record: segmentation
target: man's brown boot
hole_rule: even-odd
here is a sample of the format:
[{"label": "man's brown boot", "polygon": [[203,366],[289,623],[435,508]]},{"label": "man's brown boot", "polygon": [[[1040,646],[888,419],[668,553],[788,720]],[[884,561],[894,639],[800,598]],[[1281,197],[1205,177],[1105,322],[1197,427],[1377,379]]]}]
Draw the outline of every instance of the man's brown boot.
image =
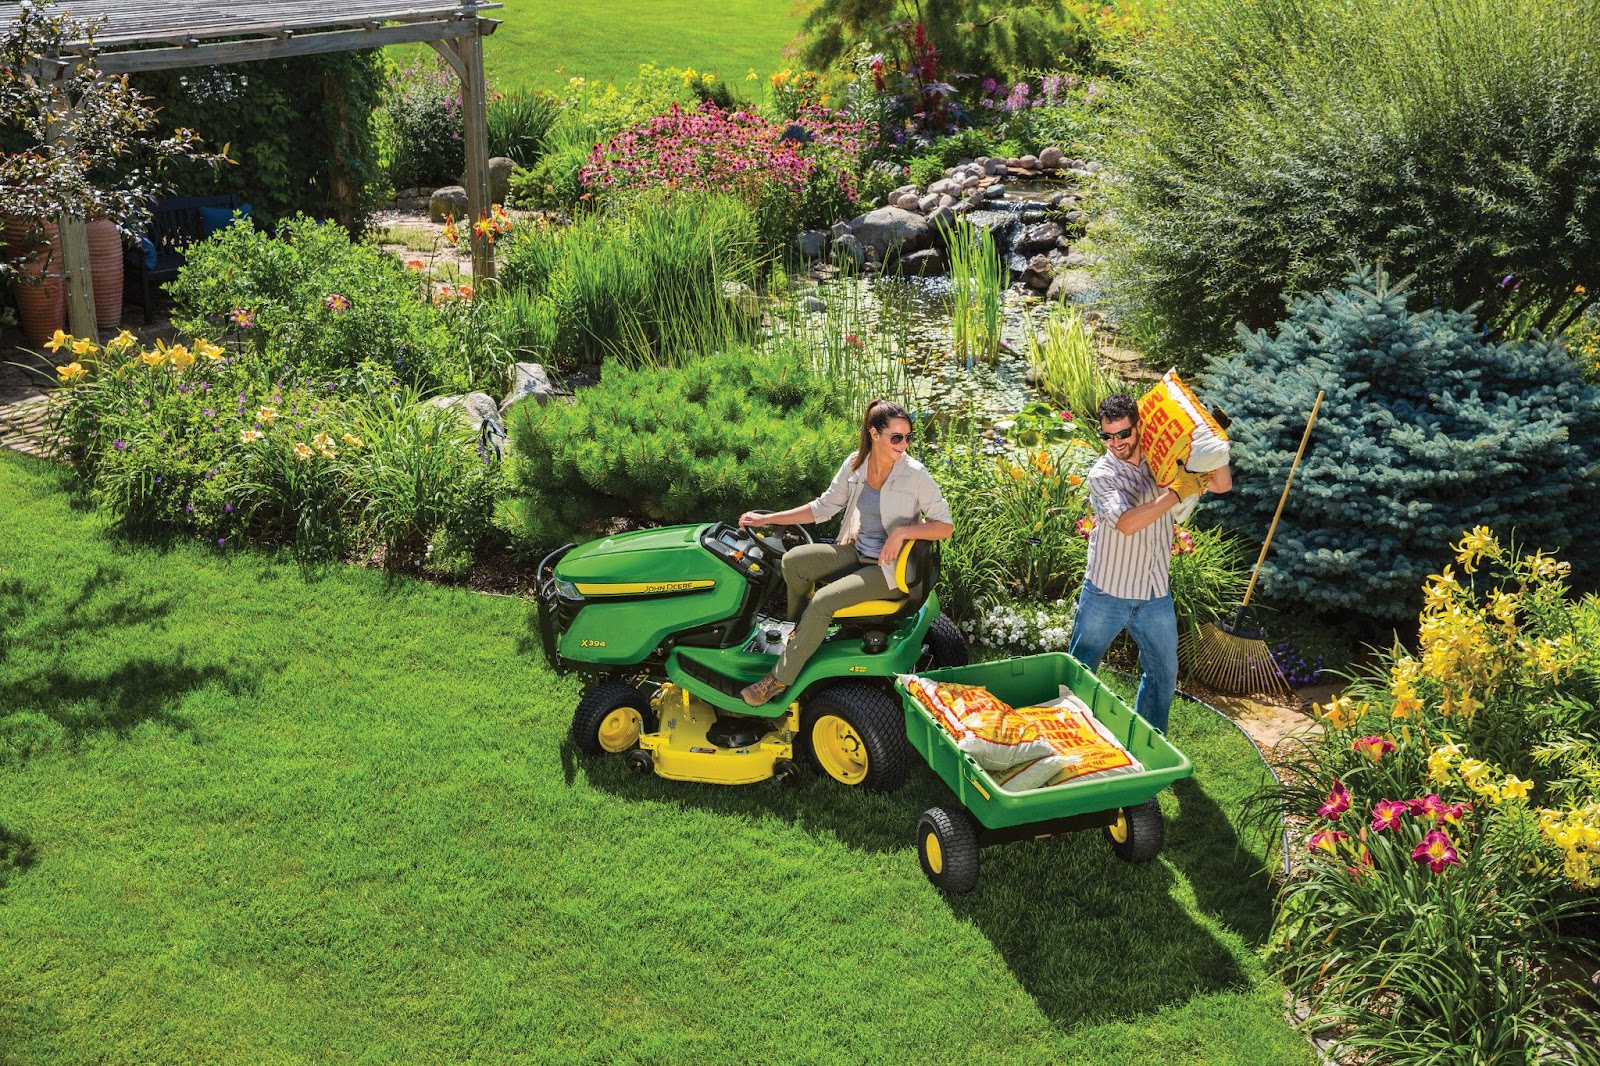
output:
[{"label": "man's brown boot", "polygon": [[762,706],[770,702],[785,690],[788,686],[777,678],[775,674],[769,673],[759,680],[743,688],[740,696],[749,705],[755,707]]}]

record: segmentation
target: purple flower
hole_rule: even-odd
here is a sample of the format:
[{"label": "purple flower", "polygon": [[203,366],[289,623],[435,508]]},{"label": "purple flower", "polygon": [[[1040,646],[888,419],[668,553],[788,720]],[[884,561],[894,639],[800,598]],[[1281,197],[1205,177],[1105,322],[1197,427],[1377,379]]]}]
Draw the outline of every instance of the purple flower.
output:
[{"label": "purple flower", "polygon": [[162,484],[163,478],[159,475],[154,478],[154,483],[158,484]]},{"label": "purple flower", "polygon": [[185,506],[185,513],[193,513],[195,509],[195,504],[190,503]]},{"label": "purple flower", "polygon": [[226,538],[220,537],[217,540],[217,546],[220,548],[225,547],[226,543]]},{"label": "purple flower", "polygon": [[124,451],[128,446],[122,439],[116,439],[113,445],[116,451]]},{"label": "purple flower", "polygon": [[224,509],[226,513],[232,513],[234,509],[232,503],[226,503]]}]

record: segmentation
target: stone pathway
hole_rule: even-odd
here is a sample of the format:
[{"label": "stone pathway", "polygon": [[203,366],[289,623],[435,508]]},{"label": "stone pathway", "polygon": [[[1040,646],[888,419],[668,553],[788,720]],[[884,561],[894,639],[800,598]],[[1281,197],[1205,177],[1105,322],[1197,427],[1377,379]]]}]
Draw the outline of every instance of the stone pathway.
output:
[{"label": "stone pathway", "polygon": [[51,386],[39,375],[13,363],[28,361],[27,353],[9,349],[1,356],[5,361],[0,364],[0,446],[35,456],[44,455],[44,436],[48,423],[48,396]]}]

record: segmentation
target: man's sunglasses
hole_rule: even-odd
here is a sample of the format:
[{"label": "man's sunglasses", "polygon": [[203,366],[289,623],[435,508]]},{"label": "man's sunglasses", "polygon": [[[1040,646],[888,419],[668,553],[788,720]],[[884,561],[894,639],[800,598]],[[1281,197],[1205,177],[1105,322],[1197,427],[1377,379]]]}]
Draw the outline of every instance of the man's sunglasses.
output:
[{"label": "man's sunglasses", "polygon": [[1119,440],[1127,439],[1135,430],[1136,426],[1130,426],[1117,432],[1107,432],[1103,431],[1099,432],[1099,436],[1102,441]]},{"label": "man's sunglasses", "polygon": [[903,442],[910,443],[914,438],[914,432],[902,433],[896,432],[885,435],[891,444],[898,445]]}]

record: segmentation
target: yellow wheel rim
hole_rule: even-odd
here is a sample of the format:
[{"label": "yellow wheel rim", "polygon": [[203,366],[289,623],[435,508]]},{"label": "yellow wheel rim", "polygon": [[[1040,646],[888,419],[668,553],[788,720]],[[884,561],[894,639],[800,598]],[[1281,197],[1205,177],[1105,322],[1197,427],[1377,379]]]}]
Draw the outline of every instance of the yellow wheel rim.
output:
[{"label": "yellow wheel rim", "polygon": [[859,785],[867,776],[869,764],[866,746],[849,722],[835,715],[824,715],[817,720],[812,731],[812,745],[818,761],[828,775],[847,785]]},{"label": "yellow wheel rim", "polygon": [[943,861],[942,850],[937,835],[930,831],[926,836],[924,842],[924,852],[929,869],[936,875],[943,873]]},{"label": "yellow wheel rim", "polygon": [[611,712],[600,724],[597,735],[601,746],[606,752],[617,753],[627,750],[639,740],[642,728],[642,718],[639,712],[631,707],[621,707]]},{"label": "yellow wheel rim", "polygon": [[1109,828],[1110,835],[1117,844],[1126,844],[1129,836],[1129,825],[1125,810],[1119,809],[1117,819]]}]

